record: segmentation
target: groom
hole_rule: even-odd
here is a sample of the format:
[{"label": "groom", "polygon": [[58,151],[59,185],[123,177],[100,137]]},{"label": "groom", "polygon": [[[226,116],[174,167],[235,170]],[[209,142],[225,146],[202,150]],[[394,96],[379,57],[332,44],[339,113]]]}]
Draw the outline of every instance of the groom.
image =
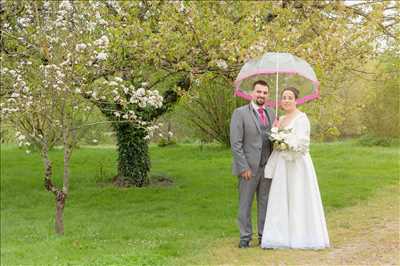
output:
[{"label": "groom", "polygon": [[260,80],[253,83],[252,101],[247,105],[238,108],[234,110],[231,120],[230,129],[230,136],[231,148],[233,156],[233,174],[239,177],[239,211],[238,220],[240,232],[240,237],[239,248],[248,248],[252,237],[251,209],[254,196],[255,193],[257,197],[258,225],[258,238],[260,244],[266,215],[267,205],[271,179],[264,178],[264,169],[267,161],[272,151],[272,145],[268,138],[268,133],[271,129],[272,124],[275,118],[273,112],[264,106],[268,96],[268,84],[264,81]]}]

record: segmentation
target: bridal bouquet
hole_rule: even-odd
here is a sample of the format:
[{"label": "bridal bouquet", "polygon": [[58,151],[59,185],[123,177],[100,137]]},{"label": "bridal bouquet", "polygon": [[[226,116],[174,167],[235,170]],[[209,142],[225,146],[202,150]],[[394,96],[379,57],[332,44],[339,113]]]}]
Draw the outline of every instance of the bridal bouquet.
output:
[{"label": "bridal bouquet", "polygon": [[284,151],[289,150],[289,145],[287,142],[287,141],[289,138],[292,131],[292,129],[282,129],[275,127],[274,126],[271,130],[270,139],[272,141],[274,150]]},{"label": "bridal bouquet", "polygon": [[283,151],[289,151],[302,153],[306,151],[307,151],[307,146],[303,145],[302,145],[301,141],[297,139],[296,135],[292,132],[292,128],[289,128],[289,129],[273,127],[271,130],[270,139],[272,141],[274,150]]}]

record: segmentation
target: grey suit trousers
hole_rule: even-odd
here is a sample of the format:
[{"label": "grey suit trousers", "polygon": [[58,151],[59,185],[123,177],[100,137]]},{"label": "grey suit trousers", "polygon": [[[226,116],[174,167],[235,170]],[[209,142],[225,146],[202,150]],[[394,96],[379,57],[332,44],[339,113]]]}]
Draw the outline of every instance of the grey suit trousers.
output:
[{"label": "grey suit trousers", "polygon": [[250,241],[252,238],[252,229],[251,212],[254,195],[256,193],[257,203],[257,220],[258,238],[262,235],[265,222],[268,200],[271,183],[271,179],[264,178],[264,167],[259,167],[257,172],[250,180],[246,180],[242,177],[238,176],[239,182],[238,181],[239,195],[239,210],[238,221],[240,232],[240,240]]}]

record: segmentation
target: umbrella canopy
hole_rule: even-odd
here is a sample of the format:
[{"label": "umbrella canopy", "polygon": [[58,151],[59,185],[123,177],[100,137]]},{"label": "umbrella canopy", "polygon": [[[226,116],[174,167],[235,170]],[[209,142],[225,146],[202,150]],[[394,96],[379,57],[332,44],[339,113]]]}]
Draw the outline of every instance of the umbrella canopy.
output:
[{"label": "umbrella canopy", "polygon": [[235,89],[235,95],[251,101],[250,93],[253,89],[252,86],[255,81],[260,80],[266,81],[269,85],[269,95],[271,100],[267,101],[267,106],[276,107],[279,105],[279,91],[288,86],[295,86],[300,92],[299,98],[297,100],[297,104],[301,104],[319,98],[319,82],[311,66],[305,61],[289,53],[266,53],[259,59],[254,59],[247,62],[241,69],[237,78],[234,83]]}]

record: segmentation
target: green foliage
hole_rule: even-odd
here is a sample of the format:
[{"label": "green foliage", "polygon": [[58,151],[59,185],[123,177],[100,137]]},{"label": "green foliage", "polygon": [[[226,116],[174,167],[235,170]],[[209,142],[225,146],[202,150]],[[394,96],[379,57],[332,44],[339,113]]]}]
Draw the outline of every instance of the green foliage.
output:
[{"label": "green foliage", "polygon": [[[99,175],[116,175],[116,155],[113,148],[82,148],[76,151],[71,160],[71,194],[65,211],[66,235],[60,238],[53,233],[53,201],[49,201],[49,195],[41,189],[42,181],[37,177],[42,176],[40,156],[36,154],[27,155],[11,146],[2,146],[1,153],[1,251],[1,263],[5,265],[176,265],[205,264],[211,248],[222,240],[238,238],[238,231],[236,222],[237,210],[237,179],[230,174],[231,152],[216,145],[205,145],[201,151],[197,144],[162,147],[150,146],[154,176],[161,172],[174,179],[173,186],[120,189],[103,183],[96,184]],[[336,210],[359,204],[367,204],[370,197],[382,187],[398,184],[398,148],[361,147],[351,142],[344,143],[317,144],[311,145],[311,154],[315,164],[323,202],[328,222]],[[63,150],[53,150],[50,154],[54,159],[55,182],[61,182]],[[190,263],[194,249],[200,260]],[[233,246],[237,243],[226,240]]]},{"label": "green foliage", "polygon": [[233,96],[233,92],[232,85],[225,80],[219,77],[213,77],[212,76],[204,80],[200,80],[198,85],[194,86],[192,93],[184,103],[185,117],[188,121],[190,125],[192,125],[200,139],[208,142],[217,141],[227,147],[230,146],[229,132],[231,116],[235,108],[246,103],[245,101]]},{"label": "green foliage", "polygon": [[78,117],[76,117],[76,122],[78,130],[76,136],[78,144],[85,145],[94,145],[115,144],[115,134],[111,125],[111,121],[106,119],[98,108],[94,108],[90,111],[91,113],[90,117],[86,121],[78,120]]},{"label": "green foliage", "polygon": [[14,143],[15,141],[15,136],[16,130],[11,127],[12,126],[4,125],[4,122],[0,128],[0,143]]},{"label": "green foliage", "polygon": [[379,146],[386,147],[395,146],[399,146],[400,142],[400,139],[398,138],[383,137],[379,137],[371,135],[365,135],[361,137],[360,137],[358,141],[359,144],[365,146],[371,147],[372,146]]},{"label": "green foliage", "polygon": [[[182,4],[176,4],[176,9],[161,4],[156,8],[156,4],[150,6],[149,10],[160,8],[159,16],[151,17],[158,30],[153,39],[149,39],[147,45],[155,44],[155,48],[146,50],[151,51],[150,59],[163,66],[168,65],[176,71],[189,71],[193,77],[193,81],[206,80],[209,75],[223,76],[229,83],[233,81],[244,62],[250,58],[255,58],[267,52],[282,51],[289,52],[303,58],[313,66],[321,83],[321,100],[315,104],[307,105],[305,109],[312,119],[314,127],[314,136],[322,140],[334,140],[342,136],[362,134],[359,103],[363,100],[358,98],[354,101],[354,93],[349,90],[349,80],[354,81],[353,77],[367,62],[376,57],[377,53],[374,45],[382,34],[392,41],[396,32],[396,27],[385,28],[380,22],[386,15],[382,12],[392,4],[388,2],[366,3],[355,6],[346,5],[342,2],[333,2],[321,3],[313,1],[285,1],[281,2],[261,1],[212,2],[190,1]],[[215,139],[214,133],[197,122],[196,128],[203,139]],[[219,81],[209,79],[200,89],[205,89]],[[207,115],[199,114],[200,119],[210,119]],[[398,12],[398,6],[394,6],[394,12]],[[174,29],[177,33],[171,33],[169,29]]]},{"label": "green foliage", "polygon": [[366,128],[366,131],[372,135],[382,138],[395,138],[400,136],[400,85],[400,57],[398,52],[387,52],[380,57],[376,66],[377,80],[373,81],[373,85],[370,93],[367,98],[367,102],[363,110],[363,121]]},{"label": "green foliage", "polygon": [[127,186],[131,185],[141,187],[148,185],[149,182],[148,173],[150,169],[150,161],[148,151],[148,144],[145,138],[146,134],[147,134],[145,130],[129,123],[120,123],[114,122],[113,126],[116,132],[118,152],[118,174],[115,179],[116,184],[123,186]]},{"label": "green foliage", "polygon": [[169,138],[161,138],[158,143],[157,145],[160,147],[165,147],[171,145],[175,145],[176,143],[176,141],[168,139]]}]

